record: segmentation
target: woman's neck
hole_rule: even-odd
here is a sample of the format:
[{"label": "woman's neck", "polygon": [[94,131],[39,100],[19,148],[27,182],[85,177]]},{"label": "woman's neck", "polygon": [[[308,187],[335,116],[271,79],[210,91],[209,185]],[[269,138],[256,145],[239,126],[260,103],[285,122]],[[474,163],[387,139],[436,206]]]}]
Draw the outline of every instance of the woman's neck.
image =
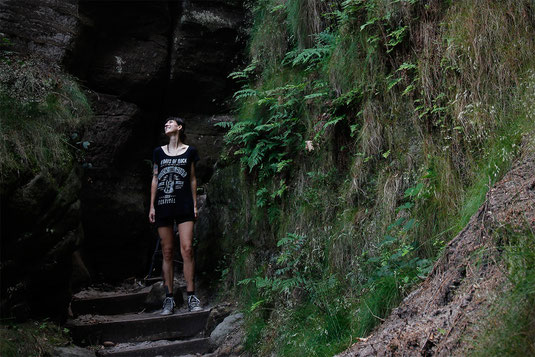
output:
[{"label": "woman's neck", "polygon": [[181,146],[184,144],[180,141],[180,139],[178,135],[174,135],[172,136],[171,136],[169,141],[168,148],[172,150],[176,150]]}]

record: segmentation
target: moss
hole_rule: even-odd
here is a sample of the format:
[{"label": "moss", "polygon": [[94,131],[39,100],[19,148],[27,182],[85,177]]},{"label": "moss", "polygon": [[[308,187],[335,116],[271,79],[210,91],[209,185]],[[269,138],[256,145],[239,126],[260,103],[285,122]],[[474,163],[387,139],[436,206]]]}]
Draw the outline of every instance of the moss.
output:
[{"label": "moss", "polygon": [[8,182],[28,172],[37,172],[64,167],[68,170],[73,159],[73,148],[80,139],[78,131],[92,113],[86,98],[74,80],[57,68],[51,68],[36,58],[24,59],[13,57],[5,57],[0,60],[0,78],[2,82],[0,89],[0,156],[1,178],[3,182]]}]

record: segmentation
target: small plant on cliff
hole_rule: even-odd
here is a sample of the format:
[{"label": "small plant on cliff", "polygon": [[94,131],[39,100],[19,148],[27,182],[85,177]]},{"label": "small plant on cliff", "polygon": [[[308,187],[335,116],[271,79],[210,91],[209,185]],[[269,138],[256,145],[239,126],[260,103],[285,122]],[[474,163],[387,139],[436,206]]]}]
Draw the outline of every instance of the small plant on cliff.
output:
[{"label": "small plant on cliff", "polygon": [[531,356],[535,354],[535,331],[533,327],[535,323],[535,312],[533,308],[535,304],[535,232],[531,230],[528,223],[528,229],[513,229],[509,227],[503,227],[499,232],[495,232],[498,241],[504,245],[498,248],[503,251],[504,260],[508,269],[508,283],[504,287],[504,291],[494,303],[487,317],[482,320],[478,335],[471,341],[476,349],[470,355],[477,356]]},{"label": "small plant on cliff", "polygon": [[15,176],[26,171],[36,171],[64,165],[71,161],[71,135],[91,113],[89,105],[86,98],[73,79],[61,72],[58,68],[51,66],[36,58],[21,58],[10,55],[0,62],[0,161],[2,181],[9,176]]}]

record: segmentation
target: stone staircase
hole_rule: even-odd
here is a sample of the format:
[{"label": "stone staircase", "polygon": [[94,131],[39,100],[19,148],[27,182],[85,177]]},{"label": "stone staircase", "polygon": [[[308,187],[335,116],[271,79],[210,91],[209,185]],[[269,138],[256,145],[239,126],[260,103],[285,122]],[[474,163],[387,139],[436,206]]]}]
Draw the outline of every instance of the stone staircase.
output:
[{"label": "stone staircase", "polygon": [[166,316],[159,316],[160,310],[152,311],[146,311],[145,303],[151,287],[147,287],[131,291],[89,293],[76,295],[71,304],[72,313],[76,318],[69,320],[66,325],[71,332],[74,343],[81,346],[94,345],[110,346],[96,350],[96,356],[177,356],[209,352],[209,338],[205,336],[206,328],[211,309],[207,308],[197,312],[189,312],[184,304],[175,308],[175,314]]}]

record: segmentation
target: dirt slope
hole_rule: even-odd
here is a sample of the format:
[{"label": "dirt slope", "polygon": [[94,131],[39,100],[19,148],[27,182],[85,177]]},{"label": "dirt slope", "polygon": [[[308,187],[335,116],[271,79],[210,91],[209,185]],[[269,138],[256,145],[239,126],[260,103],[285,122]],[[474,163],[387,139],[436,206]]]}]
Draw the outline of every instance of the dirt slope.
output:
[{"label": "dirt slope", "polygon": [[368,337],[355,344],[338,356],[437,356],[465,355],[470,347],[469,339],[477,333],[477,322],[486,315],[493,298],[507,287],[507,281],[497,245],[495,231],[501,227],[516,228],[529,226],[532,232],[535,231],[535,154],[533,149],[524,149],[522,158],[514,164],[509,173],[491,189],[484,204],[472,218],[469,223],[448,245],[427,279],[396,308],[385,322]]}]

